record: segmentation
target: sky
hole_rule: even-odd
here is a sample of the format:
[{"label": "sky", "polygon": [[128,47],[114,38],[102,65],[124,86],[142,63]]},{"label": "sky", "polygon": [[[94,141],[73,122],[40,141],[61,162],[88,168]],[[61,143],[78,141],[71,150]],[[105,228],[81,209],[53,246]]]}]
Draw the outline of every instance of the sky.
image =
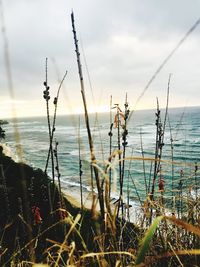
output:
[{"label": "sky", "polygon": [[[0,41],[0,118],[8,118],[14,115],[19,117],[28,116],[41,116],[46,114],[45,103],[43,96],[45,73],[45,59],[48,58],[48,83],[50,87],[50,109],[53,110],[53,101],[63,75],[67,70],[67,76],[62,87],[58,105],[58,114],[79,113],[83,110],[75,51],[70,16],[72,10],[74,11],[75,21],[83,71],[88,108],[90,112],[109,111],[110,99],[111,94],[114,103],[118,103],[122,109],[127,92],[130,109],[147,109],[156,107],[156,98],[158,97],[161,108],[165,106],[169,74],[171,74],[169,107],[198,106],[200,102],[200,26],[190,35],[167,63],[152,83],[138,103],[137,100],[155,71],[189,29],[200,17],[200,0],[174,0],[79,0],[1,0],[0,9],[1,13],[0,24],[1,30]],[[12,82],[12,90],[9,89],[7,66],[9,62]],[[6,45],[10,61],[5,61]],[[5,28],[5,34],[1,29]]]}]

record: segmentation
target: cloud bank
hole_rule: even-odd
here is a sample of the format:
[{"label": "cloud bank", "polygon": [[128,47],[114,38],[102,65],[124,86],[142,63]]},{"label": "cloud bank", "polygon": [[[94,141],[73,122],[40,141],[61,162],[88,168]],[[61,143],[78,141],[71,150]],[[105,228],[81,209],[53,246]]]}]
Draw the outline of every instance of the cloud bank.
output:
[{"label": "cloud bank", "polygon": [[[191,3],[187,0],[182,1],[130,0],[125,1],[113,0],[108,1],[104,0],[67,1],[61,0],[29,0],[7,1],[3,0],[3,13],[5,20],[6,32],[9,44],[9,53],[16,101],[23,101],[19,115],[42,115],[45,110],[40,108],[43,104],[42,94],[43,88],[42,84],[45,77],[45,57],[49,58],[48,76],[53,98],[58,87],[58,81],[64,74],[65,70],[69,70],[65,83],[62,98],[58,112],[65,113],[80,111],[81,102],[80,89],[73,40],[70,17],[71,10],[74,9],[76,27],[78,35],[87,93],[90,108],[109,106],[109,95],[113,95],[115,102],[122,103],[127,91],[130,104],[133,105],[148,81],[161,62],[170,52],[200,15],[200,2],[196,0]],[[199,82],[200,72],[200,27],[194,32],[180,48],[158,76],[139,103],[137,108],[154,108],[157,96],[163,106],[164,104],[169,73],[172,73],[170,106],[198,105],[200,97]],[[7,82],[4,59],[4,41],[1,34],[0,53],[0,79],[1,99],[10,100]],[[90,88],[85,63],[87,65],[92,83],[93,99]],[[2,107],[2,116],[10,116],[6,108]]]}]

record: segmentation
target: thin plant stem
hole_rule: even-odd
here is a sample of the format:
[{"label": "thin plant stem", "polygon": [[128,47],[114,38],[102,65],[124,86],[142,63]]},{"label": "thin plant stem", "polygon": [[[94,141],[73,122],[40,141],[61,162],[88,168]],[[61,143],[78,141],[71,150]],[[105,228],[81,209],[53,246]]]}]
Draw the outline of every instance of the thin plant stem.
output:
[{"label": "thin plant stem", "polygon": [[[75,50],[77,58],[78,69],[80,81],[81,89],[81,93],[84,107],[85,121],[87,131],[88,135],[88,139],[89,143],[91,160],[92,163],[96,161],[96,158],[94,152],[94,148],[93,141],[90,128],[89,118],[88,114],[86,98],[85,93],[83,77],[81,63],[80,58],[80,54],[78,44],[78,40],[77,40],[75,27],[74,20],[74,15],[72,11],[71,15],[71,19],[73,32],[75,48],[77,48]],[[102,190],[99,176],[98,171],[95,167],[94,170],[97,188],[101,214],[102,219],[104,220],[104,203],[103,192]]]},{"label": "thin plant stem", "polygon": [[[166,125],[168,112],[169,100],[169,92],[170,88],[171,74],[169,74],[168,82],[167,91],[167,99],[165,111],[165,115],[163,125],[161,123],[159,126],[160,129],[159,134],[159,138],[161,141],[159,142],[159,146],[160,150],[159,157],[161,160],[162,156],[162,149],[164,145],[164,138]],[[158,163],[158,171],[160,168],[160,160]],[[161,128],[162,126],[162,130]]]},{"label": "thin plant stem", "polygon": [[129,170],[129,175],[133,184],[137,197],[142,207],[142,200],[141,199],[138,191],[136,185],[132,176],[130,172]]},{"label": "thin plant stem", "polygon": [[[109,162],[111,162],[112,148],[112,138],[113,134],[112,131],[113,127],[112,116],[112,96],[111,94],[110,101],[110,130],[108,134],[109,136]],[[112,175],[112,171],[110,167],[109,172],[109,199],[111,195],[111,191]]]},{"label": "thin plant stem", "polygon": [[79,158],[79,174],[80,188],[81,204],[81,210],[83,210],[83,191],[82,178],[83,170],[82,172],[82,167],[81,152],[81,146],[80,131],[80,117],[79,115],[78,134],[78,142]]},{"label": "thin plant stem", "polygon": [[[124,119],[124,123],[122,127],[123,129],[122,140],[123,140],[122,144],[123,148],[122,156],[123,160],[122,163],[121,178],[122,198],[123,196],[123,188],[124,184],[125,168],[125,159],[124,161],[126,154],[126,147],[128,143],[127,140],[128,131],[127,128],[127,121],[129,114],[128,104],[127,99],[127,95],[126,93],[125,105],[124,103],[125,108]],[[123,202],[122,204],[122,217],[123,215]]]},{"label": "thin plant stem", "polygon": [[[197,28],[200,23],[200,18],[198,18],[194,24],[192,26],[185,34],[180,40],[177,44],[172,50],[169,54],[162,62],[156,70],[150,79],[147,83],[143,90],[139,96],[136,101],[135,106],[135,108],[144,95],[149,88],[152,83],[156,78],[157,76],[168,62],[173,56],[176,52],[186,40],[193,31]],[[130,112],[129,121],[132,116],[134,111],[134,109]]]},{"label": "thin plant stem", "polygon": [[159,154],[159,130],[160,116],[160,112],[158,100],[157,98],[157,105],[156,122],[156,139],[155,156],[154,169],[152,185],[151,194],[150,196],[151,200],[152,200],[154,196],[155,184],[157,175],[157,171],[158,161],[157,161]]},{"label": "thin plant stem", "polygon": [[140,128],[140,140],[141,150],[143,161],[143,167],[144,181],[145,185],[146,195],[146,197],[148,193],[147,182],[146,173],[145,168],[144,153],[143,146],[142,133]]},{"label": "thin plant stem", "polygon": [[[47,119],[49,135],[49,148],[51,157],[51,161],[52,167],[51,165],[52,172],[53,186],[55,185],[55,181],[54,164],[53,148],[52,145],[52,136],[51,123],[50,119],[49,104],[50,97],[49,94],[49,89],[50,89],[48,85],[48,68],[47,70],[48,59],[46,58],[45,70],[46,76],[44,84],[45,87],[44,96],[43,96],[46,101]],[[45,168],[45,173],[47,172],[48,164],[48,158],[47,156],[47,160]]]},{"label": "thin plant stem", "polygon": [[[44,93],[43,91],[43,96],[46,101],[47,119],[48,128],[49,134],[49,147],[51,158],[52,168],[52,172],[53,186],[54,184],[55,175],[54,170],[54,164],[53,151],[52,144],[51,127],[50,119],[49,108],[49,98],[50,100],[49,92],[49,88],[47,78],[47,64],[48,60],[46,57],[45,71],[46,75],[44,84],[45,88]],[[51,193],[51,182],[49,182],[48,185],[48,193],[49,201],[50,211],[52,214],[53,209]],[[47,160],[45,168],[45,173],[47,174],[48,161],[48,157],[47,156]]]},{"label": "thin plant stem", "polygon": [[[67,75],[67,71],[66,71],[63,77],[63,78],[60,83],[59,86],[57,93],[57,95],[54,99],[54,106],[55,106],[54,110],[54,114],[52,126],[51,131],[51,139],[53,140],[54,135],[55,131],[55,127],[57,114],[58,98],[59,99],[60,90],[65,79]],[[47,157],[45,171],[46,173],[48,166],[49,160],[51,153],[51,147],[49,146],[48,156]]]},{"label": "thin plant stem", "polygon": [[170,138],[171,156],[171,162],[172,160],[171,169],[171,182],[172,198],[172,211],[174,212],[175,207],[174,206],[174,163],[173,165],[174,157],[174,146],[173,142],[174,142],[172,134],[172,130],[170,121],[169,114],[168,115],[168,122],[169,126]]},{"label": "thin plant stem", "polygon": [[61,208],[63,208],[63,204],[65,203],[63,203],[62,192],[61,183],[60,179],[61,175],[59,166],[58,151],[58,144],[60,144],[56,141],[55,140],[55,145],[54,154],[56,162],[56,166],[55,169],[57,173],[58,183],[59,197],[61,205]]}]

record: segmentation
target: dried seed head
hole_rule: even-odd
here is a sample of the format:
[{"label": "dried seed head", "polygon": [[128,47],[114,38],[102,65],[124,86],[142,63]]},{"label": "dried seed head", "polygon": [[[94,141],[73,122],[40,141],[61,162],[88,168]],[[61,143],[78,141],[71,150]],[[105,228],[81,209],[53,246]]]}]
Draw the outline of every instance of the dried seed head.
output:
[{"label": "dried seed head", "polygon": [[56,105],[57,103],[57,97],[55,97],[54,100],[53,104]]}]

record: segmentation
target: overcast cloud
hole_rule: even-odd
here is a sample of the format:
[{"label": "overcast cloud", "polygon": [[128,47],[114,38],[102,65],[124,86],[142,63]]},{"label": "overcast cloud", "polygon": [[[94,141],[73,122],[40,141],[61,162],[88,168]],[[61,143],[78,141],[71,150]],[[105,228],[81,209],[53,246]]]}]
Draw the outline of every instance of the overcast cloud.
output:
[{"label": "overcast cloud", "polygon": [[[168,1],[160,0],[127,0],[123,1],[115,0],[73,0],[69,1],[59,0],[3,0],[3,12],[9,46],[9,51],[15,96],[15,105],[19,115],[44,115],[44,102],[42,98],[43,84],[45,73],[45,58],[49,57],[49,81],[52,97],[56,94],[56,90],[58,86],[58,76],[56,67],[61,77],[67,69],[68,73],[64,87],[65,92],[62,96],[62,100],[59,106],[59,113],[74,112],[79,111],[81,106],[81,96],[71,27],[70,14],[72,9],[74,10],[76,27],[79,40],[84,50],[80,47],[89,107],[98,106],[104,107],[109,105],[109,95],[113,95],[114,100],[121,104],[127,91],[129,102],[133,108],[136,100],[152,75],[163,60],[200,16],[200,1],[172,0]],[[161,105],[165,105],[166,90],[169,73],[172,73],[170,106],[199,105],[200,91],[200,28],[199,26],[188,38],[161,72],[138,104],[137,108],[155,108],[155,98],[159,97]],[[10,116],[10,99],[5,69],[4,52],[4,39],[1,33],[0,42],[0,87],[1,93],[0,98],[1,104],[0,111],[2,116],[6,117]],[[83,56],[84,52],[92,83],[94,98],[92,100]],[[55,64],[51,59],[55,59]]]}]

